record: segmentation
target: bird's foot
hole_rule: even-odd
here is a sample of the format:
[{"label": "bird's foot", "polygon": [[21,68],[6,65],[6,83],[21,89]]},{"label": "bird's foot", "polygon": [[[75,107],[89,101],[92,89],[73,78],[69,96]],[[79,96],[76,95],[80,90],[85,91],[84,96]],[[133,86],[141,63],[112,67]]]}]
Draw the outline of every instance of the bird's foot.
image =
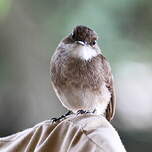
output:
[{"label": "bird's foot", "polygon": [[77,115],[86,113],[88,111],[84,110],[81,110],[83,109],[77,111]]},{"label": "bird's foot", "polygon": [[64,119],[69,115],[72,114],[72,111],[68,111],[66,114],[62,115],[58,118],[53,118],[51,119],[53,123],[56,122],[60,121]]},{"label": "bird's foot", "polygon": [[77,115],[82,114],[94,113],[93,114],[96,112],[96,109],[92,110],[94,111],[81,110],[83,109],[77,111]]}]

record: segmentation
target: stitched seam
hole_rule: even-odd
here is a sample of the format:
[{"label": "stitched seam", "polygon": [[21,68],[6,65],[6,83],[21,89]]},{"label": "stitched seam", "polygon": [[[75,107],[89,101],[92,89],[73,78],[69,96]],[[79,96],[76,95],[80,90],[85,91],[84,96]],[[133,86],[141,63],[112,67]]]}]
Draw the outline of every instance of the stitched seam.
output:
[{"label": "stitched seam", "polygon": [[104,151],[102,152],[105,152],[103,148],[96,143],[89,137],[88,136],[83,129],[82,127],[81,129],[83,133],[88,139],[90,141],[96,145],[98,147]]},{"label": "stitched seam", "polygon": [[[88,140],[94,144],[99,148],[103,150],[103,152],[105,152],[103,148],[99,145],[96,143],[89,137],[88,136],[85,132],[82,126],[80,126],[80,129],[82,133],[86,136]],[[78,125],[76,125],[70,120],[66,120],[71,123],[72,123],[73,126],[78,127]]]}]

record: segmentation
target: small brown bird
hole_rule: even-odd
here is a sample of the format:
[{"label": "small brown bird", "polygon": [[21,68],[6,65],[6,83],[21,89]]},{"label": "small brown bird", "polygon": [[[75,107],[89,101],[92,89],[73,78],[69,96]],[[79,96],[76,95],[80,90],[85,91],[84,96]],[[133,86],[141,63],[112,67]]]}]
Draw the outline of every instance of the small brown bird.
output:
[{"label": "small brown bird", "polygon": [[109,122],[113,118],[115,111],[115,102],[116,104],[115,93],[113,83],[113,78],[110,66],[107,60],[106,60],[97,44],[97,36],[96,32],[89,28],[85,26],[80,25],[75,27],[72,33],[70,34],[61,41],[58,46],[51,59],[50,65],[51,65],[50,71],[51,75],[52,84],[57,96],[63,105],[65,107],[69,110],[75,113],[80,110],[88,111],[91,112],[95,111],[96,114],[104,114]]}]

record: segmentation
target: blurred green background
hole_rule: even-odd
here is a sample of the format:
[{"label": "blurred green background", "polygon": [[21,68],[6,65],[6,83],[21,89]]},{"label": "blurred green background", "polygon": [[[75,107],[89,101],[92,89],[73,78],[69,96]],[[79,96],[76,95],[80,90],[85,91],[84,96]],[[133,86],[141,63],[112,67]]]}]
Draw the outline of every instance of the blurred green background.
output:
[{"label": "blurred green background", "polygon": [[32,126],[39,122],[52,117],[59,116],[67,111],[62,106],[56,97],[50,84],[49,67],[49,61],[52,54],[61,39],[69,33],[77,24],[86,25],[95,30],[99,36],[99,44],[105,55],[110,61],[115,79],[115,84],[117,92],[117,106],[116,115],[113,124],[117,129],[128,152],[135,152],[152,151],[152,124],[151,120],[152,116],[152,8],[152,1],[148,0],[114,0],[116,1],[102,0],[53,0],[0,0],[0,136],[6,136]]}]

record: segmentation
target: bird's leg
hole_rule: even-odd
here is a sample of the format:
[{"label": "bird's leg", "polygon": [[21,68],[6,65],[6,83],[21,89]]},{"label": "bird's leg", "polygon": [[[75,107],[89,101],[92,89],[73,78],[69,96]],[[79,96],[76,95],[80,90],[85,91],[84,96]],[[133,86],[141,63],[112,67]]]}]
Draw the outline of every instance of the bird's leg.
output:
[{"label": "bird's leg", "polygon": [[68,115],[72,114],[72,111],[68,111],[66,114],[62,115],[58,118],[52,118],[51,120],[54,122],[56,122],[66,118]]},{"label": "bird's leg", "polygon": [[73,112],[69,110],[64,116],[66,117],[67,116],[73,113]]}]

